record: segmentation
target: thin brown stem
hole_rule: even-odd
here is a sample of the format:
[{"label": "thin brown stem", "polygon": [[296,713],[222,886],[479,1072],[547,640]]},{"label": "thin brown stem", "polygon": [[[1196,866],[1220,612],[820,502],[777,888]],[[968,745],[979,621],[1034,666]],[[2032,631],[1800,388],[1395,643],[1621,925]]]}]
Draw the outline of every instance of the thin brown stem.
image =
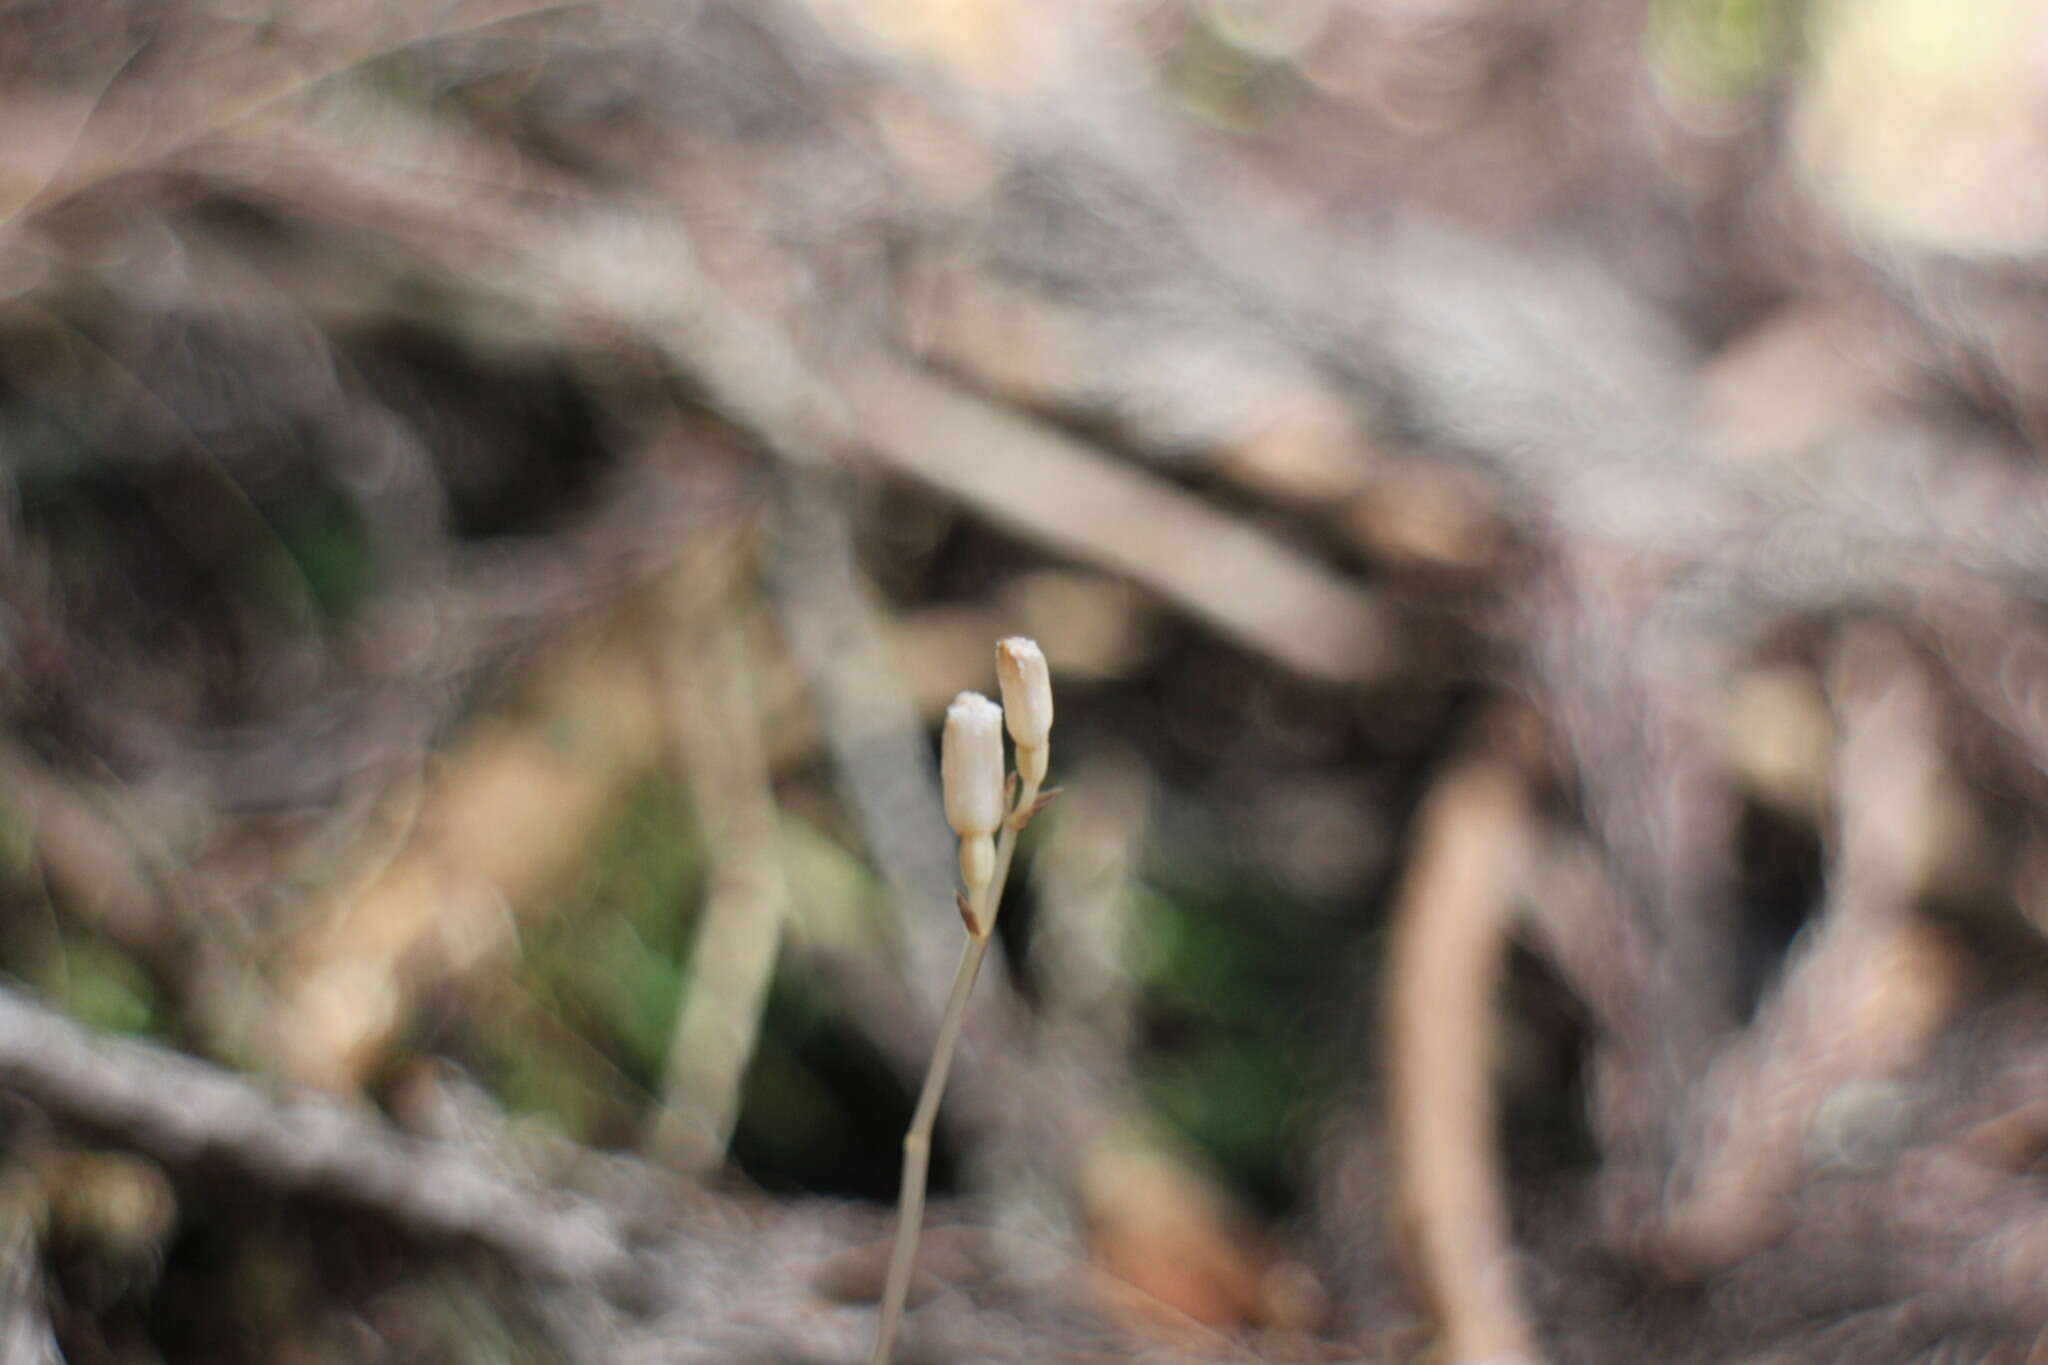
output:
[{"label": "thin brown stem", "polygon": [[1016,813],[1035,809],[1040,783],[1026,782],[999,835],[993,877],[976,900],[974,921],[984,926],[978,935],[971,934],[955,976],[914,1115],[904,1140],[904,1160],[896,1238],[892,1251],[870,1365],[890,1365],[894,1341],[908,1294],[923,1222],[931,1141],[938,1111],[966,1015],[966,1005],[990,945],[1017,839]]}]

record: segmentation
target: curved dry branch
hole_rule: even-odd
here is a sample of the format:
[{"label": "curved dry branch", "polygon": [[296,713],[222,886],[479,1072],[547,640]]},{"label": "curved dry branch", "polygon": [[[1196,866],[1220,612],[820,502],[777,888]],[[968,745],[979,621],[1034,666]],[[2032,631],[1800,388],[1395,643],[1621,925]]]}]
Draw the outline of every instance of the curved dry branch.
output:
[{"label": "curved dry branch", "polygon": [[1455,1365],[1540,1360],[1534,1328],[1519,1288],[1492,1091],[1497,994],[1529,833],[1523,778],[1498,762],[1473,761],[1440,777],[1419,818],[1414,858],[1397,895],[1385,998],[1386,1054],[1403,1217],[1417,1272],[1443,1326],[1445,1359]]}]

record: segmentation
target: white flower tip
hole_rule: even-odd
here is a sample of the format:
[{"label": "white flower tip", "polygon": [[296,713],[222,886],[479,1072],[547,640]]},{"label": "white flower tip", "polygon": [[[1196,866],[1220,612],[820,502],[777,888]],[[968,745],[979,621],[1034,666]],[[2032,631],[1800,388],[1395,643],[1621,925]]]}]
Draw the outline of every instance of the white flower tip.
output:
[{"label": "white flower tip", "polygon": [[1002,742],[1002,709],[986,697],[974,692],[961,692],[948,708],[941,743],[941,773],[945,812],[950,827],[963,839],[994,833],[1003,819],[1004,769]]},{"label": "white flower tip", "polygon": [[1053,702],[1049,669],[1043,652],[1033,640],[1023,637],[1010,637],[997,642],[998,674],[1009,732],[1020,749],[1042,749],[1047,745],[1053,720]]}]

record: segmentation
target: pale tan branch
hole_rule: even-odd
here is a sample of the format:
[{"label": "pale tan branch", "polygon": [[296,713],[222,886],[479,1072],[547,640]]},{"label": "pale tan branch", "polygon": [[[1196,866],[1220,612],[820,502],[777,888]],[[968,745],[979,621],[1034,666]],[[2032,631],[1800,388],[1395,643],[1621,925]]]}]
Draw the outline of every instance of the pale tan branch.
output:
[{"label": "pale tan branch", "polygon": [[1438,780],[1420,815],[1413,858],[1397,895],[1386,990],[1387,1062],[1403,1216],[1415,1269],[1443,1327],[1446,1360],[1453,1365],[1539,1360],[1535,1332],[1517,1280],[1493,1094],[1495,1020],[1512,908],[1524,871],[1529,819],[1522,777],[1501,762],[1481,760],[1460,764]]}]

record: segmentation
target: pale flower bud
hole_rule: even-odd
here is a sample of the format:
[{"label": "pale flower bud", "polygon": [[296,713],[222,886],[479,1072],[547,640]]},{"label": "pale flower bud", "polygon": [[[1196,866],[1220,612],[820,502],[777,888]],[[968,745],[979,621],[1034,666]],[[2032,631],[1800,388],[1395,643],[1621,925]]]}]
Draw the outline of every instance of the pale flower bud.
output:
[{"label": "pale flower bud", "polygon": [[1053,718],[1052,690],[1047,662],[1038,644],[1025,637],[1009,637],[998,642],[998,673],[1008,729],[1018,748],[1018,765],[1022,776],[1029,781],[1041,781],[1045,774],[1046,755]]},{"label": "pale flower bud", "polygon": [[950,827],[964,840],[993,834],[1004,819],[1004,773],[1001,708],[980,693],[961,692],[949,706],[942,734],[941,769],[945,813]]}]

